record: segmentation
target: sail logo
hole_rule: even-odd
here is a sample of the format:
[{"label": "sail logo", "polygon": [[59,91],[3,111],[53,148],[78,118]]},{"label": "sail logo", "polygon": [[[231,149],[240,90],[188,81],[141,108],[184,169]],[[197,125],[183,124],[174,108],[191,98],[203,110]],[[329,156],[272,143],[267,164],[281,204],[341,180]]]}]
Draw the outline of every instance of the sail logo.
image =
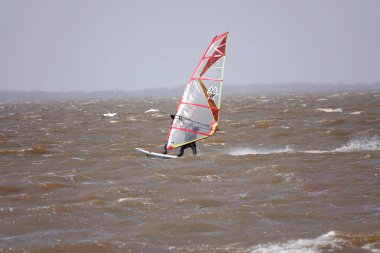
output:
[{"label": "sail logo", "polygon": [[208,98],[209,99],[214,99],[214,97],[218,95],[218,90],[216,86],[210,86],[207,92]]}]

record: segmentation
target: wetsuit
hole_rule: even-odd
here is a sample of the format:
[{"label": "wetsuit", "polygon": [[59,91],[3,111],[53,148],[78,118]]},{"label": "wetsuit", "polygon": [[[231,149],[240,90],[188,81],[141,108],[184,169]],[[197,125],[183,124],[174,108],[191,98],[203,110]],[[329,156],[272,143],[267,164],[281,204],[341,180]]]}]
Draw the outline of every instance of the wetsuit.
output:
[{"label": "wetsuit", "polygon": [[184,155],[184,151],[185,149],[190,147],[192,150],[194,157],[197,153],[196,146],[196,142],[193,142],[186,144],[182,146],[181,145],[180,153],[176,156],[180,157]]}]

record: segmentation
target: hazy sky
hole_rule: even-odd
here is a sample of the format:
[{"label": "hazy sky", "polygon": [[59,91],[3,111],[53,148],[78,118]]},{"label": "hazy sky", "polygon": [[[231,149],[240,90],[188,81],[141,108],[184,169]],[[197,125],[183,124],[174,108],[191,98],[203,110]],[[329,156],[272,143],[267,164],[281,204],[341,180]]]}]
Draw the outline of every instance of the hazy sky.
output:
[{"label": "hazy sky", "polygon": [[30,90],[63,91],[79,90],[84,91],[121,89],[132,90],[144,88],[185,85],[208,44],[214,36],[226,31],[230,31],[225,70],[225,84],[235,84],[293,82],[369,82],[380,81],[380,0],[264,0],[260,1],[226,0],[150,0],[0,0],[0,90]]}]

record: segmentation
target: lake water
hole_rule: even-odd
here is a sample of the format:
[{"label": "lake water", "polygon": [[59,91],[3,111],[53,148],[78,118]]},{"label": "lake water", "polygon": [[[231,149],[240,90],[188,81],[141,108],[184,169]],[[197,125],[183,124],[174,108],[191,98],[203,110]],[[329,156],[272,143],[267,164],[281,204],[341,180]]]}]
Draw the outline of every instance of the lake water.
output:
[{"label": "lake water", "polygon": [[[334,94],[318,93],[299,95],[225,96],[222,102],[220,129],[213,137],[197,142],[199,156],[192,157],[191,150],[186,150],[183,158],[169,160],[153,159],[135,151],[136,146],[160,153],[171,120],[169,114],[175,112],[179,98],[133,98],[124,100],[0,103],[0,252],[312,252],[380,252],[380,92],[343,92]],[[113,117],[100,117],[105,113],[118,113]],[[178,149],[169,153],[176,154]]]}]

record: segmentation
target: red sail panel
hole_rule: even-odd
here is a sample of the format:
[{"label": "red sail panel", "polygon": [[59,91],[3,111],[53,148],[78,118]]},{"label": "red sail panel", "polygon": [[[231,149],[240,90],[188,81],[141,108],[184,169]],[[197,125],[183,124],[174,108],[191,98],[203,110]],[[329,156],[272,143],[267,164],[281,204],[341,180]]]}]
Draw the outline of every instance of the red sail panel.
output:
[{"label": "red sail panel", "polygon": [[200,74],[200,77],[202,77],[207,70],[216,62],[222,57],[225,55],[226,41],[227,37],[228,36],[224,37],[222,41],[219,43],[218,50],[215,50],[211,57],[209,58],[202,71]]}]

